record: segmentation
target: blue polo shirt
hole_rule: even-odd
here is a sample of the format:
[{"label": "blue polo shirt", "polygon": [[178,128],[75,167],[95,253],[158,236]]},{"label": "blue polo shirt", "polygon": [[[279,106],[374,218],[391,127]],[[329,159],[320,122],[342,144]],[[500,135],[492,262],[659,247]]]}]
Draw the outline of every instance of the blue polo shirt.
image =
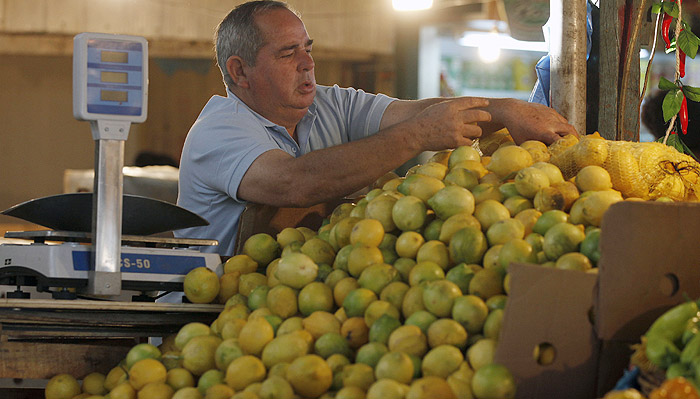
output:
[{"label": "blue polo shirt", "polygon": [[285,128],[275,124],[252,110],[227,89],[227,97],[213,96],[205,106],[187,135],[180,160],[178,205],[199,215],[208,221],[210,225],[179,230],[174,232],[176,237],[212,239],[218,240],[219,246],[200,248],[204,251],[216,252],[222,255],[233,255],[240,213],[245,209],[246,202],[237,197],[237,191],[242,178],[254,160],[264,152],[275,149],[282,150],[293,156],[298,157],[311,151],[329,147],[364,138],[377,132],[385,109],[395,99],[381,94],[371,94],[357,89],[324,86],[318,85],[314,102],[297,126],[298,145],[289,135]]}]

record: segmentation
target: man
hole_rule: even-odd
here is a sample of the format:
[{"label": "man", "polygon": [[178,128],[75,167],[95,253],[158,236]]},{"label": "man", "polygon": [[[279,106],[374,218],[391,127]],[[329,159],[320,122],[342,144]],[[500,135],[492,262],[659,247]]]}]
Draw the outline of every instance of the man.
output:
[{"label": "man", "polygon": [[342,197],[369,185],[378,178],[424,151],[437,151],[471,144],[473,139],[506,126],[517,143],[533,138],[549,143],[564,135],[577,133],[564,118],[546,106],[509,99],[486,100],[481,98],[429,99],[414,101],[398,100],[357,90],[315,85],[314,60],[311,55],[312,43],[300,18],[284,3],[273,1],[254,1],[237,6],[218,26],[216,38],[217,61],[227,87],[227,97],[214,96],[207,104],[188,134],[182,153],[178,204],[202,216],[210,222],[209,226],[180,230],[177,236],[218,239],[218,248],[208,248],[222,255],[233,255],[239,216],[248,202],[281,207],[306,207]]}]

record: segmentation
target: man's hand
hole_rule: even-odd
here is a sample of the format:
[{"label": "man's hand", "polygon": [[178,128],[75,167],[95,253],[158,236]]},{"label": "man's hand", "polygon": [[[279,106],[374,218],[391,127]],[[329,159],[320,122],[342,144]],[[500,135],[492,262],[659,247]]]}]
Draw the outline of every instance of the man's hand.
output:
[{"label": "man's hand", "polygon": [[481,136],[483,130],[477,124],[491,121],[491,114],[484,109],[489,103],[488,99],[478,98],[461,97],[452,99],[445,99],[428,106],[421,110],[417,110],[411,117],[402,122],[402,126],[414,133],[408,139],[413,141],[422,150],[437,151],[472,144],[472,140]]},{"label": "man's hand", "polygon": [[530,103],[525,101],[512,99],[501,99],[492,101],[488,110],[492,113],[494,122],[499,122],[506,127],[517,145],[528,140],[538,140],[550,144],[564,136],[571,134],[579,136],[574,127],[561,115],[552,108],[538,103]]}]

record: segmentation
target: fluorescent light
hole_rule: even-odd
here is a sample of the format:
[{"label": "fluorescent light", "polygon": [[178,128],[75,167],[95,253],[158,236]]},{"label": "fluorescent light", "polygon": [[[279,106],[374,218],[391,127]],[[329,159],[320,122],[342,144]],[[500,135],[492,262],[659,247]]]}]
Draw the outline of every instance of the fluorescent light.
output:
[{"label": "fluorescent light", "polygon": [[494,63],[500,58],[501,48],[494,46],[479,46],[478,49],[478,54],[480,59],[485,63]]},{"label": "fluorescent light", "polygon": [[433,4],[433,0],[392,0],[392,4],[394,9],[398,11],[410,11],[423,10],[431,8]]},{"label": "fluorescent light", "polygon": [[458,41],[459,44],[466,47],[497,47],[501,49],[506,49],[543,52],[548,52],[548,47],[546,42],[542,42],[522,41],[514,39],[510,36],[505,34],[496,33],[466,32]]}]

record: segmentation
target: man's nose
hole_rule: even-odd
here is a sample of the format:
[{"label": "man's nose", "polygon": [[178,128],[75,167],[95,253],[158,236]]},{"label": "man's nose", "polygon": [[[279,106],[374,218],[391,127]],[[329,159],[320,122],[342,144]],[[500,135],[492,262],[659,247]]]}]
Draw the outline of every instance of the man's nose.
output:
[{"label": "man's nose", "polygon": [[315,63],[312,56],[310,52],[305,51],[301,51],[300,59],[299,64],[299,68],[302,70],[310,70],[314,68],[315,67]]}]

